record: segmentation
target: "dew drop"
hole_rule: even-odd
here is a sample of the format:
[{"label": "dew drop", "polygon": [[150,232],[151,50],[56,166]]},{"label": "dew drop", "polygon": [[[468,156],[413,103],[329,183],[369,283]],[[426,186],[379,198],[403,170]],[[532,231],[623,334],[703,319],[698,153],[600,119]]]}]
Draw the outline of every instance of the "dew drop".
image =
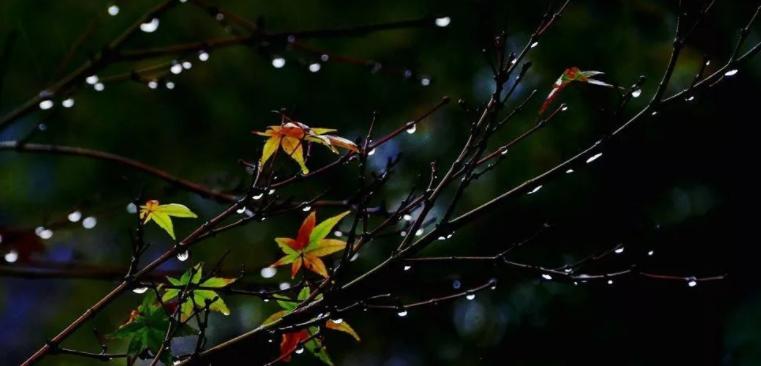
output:
[{"label": "dew drop", "polygon": [[424,233],[424,229],[421,228],[419,229],[415,232],[415,236],[422,236]]},{"label": "dew drop", "polygon": [[290,288],[291,287],[290,283],[286,282],[283,282],[279,284],[279,289],[282,290],[286,290]]},{"label": "dew drop", "polygon": [[455,279],[455,280],[452,281],[452,288],[456,290],[461,288],[461,284],[462,285],[460,280]]},{"label": "dew drop", "polygon": [[38,235],[40,238],[45,240],[50,239],[53,235],[53,231],[49,229],[43,229]]},{"label": "dew drop", "polygon": [[298,346],[300,347],[296,348],[294,352],[297,354],[302,354],[304,351],[304,347],[302,346]]},{"label": "dew drop", "polygon": [[70,108],[74,106],[75,102],[73,98],[67,98],[62,101],[61,104],[64,108]]},{"label": "dew drop", "polygon": [[397,314],[400,317],[406,317],[408,315],[408,311],[403,309],[403,310],[398,311]]},{"label": "dew drop", "polygon": [[474,293],[470,293],[466,295],[466,299],[470,301],[474,300],[476,296]]},{"label": "dew drop", "polygon": [[135,294],[142,294],[148,291],[148,287],[137,287],[132,290]]},{"label": "dew drop", "polygon": [[313,73],[320,71],[321,67],[321,65],[322,64],[314,62],[316,63],[311,63],[308,67],[309,71]]},{"label": "dew drop", "polygon": [[420,82],[421,86],[427,87],[428,86],[431,84],[431,78],[426,76],[422,76],[424,77],[421,77]]},{"label": "dew drop", "polygon": [[260,270],[260,276],[266,279],[271,278],[275,276],[278,270],[274,267],[265,267]]},{"label": "dew drop", "polygon": [[344,234],[340,231],[336,230],[335,232],[334,230],[334,236],[337,237],[342,237],[343,235]]},{"label": "dew drop", "polygon": [[412,267],[409,265],[405,265],[403,268],[404,271],[409,271]]},{"label": "dew drop", "polygon": [[653,256],[654,254],[654,250],[651,250],[647,252],[648,257],[649,256]]},{"label": "dew drop", "polygon": [[440,17],[435,19],[435,25],[438,27],[448,27],[451,22],[451,18],[449,17]]},{"label": "dew drop", "polygon": [[247,209],[245,206],[244,206],[240,207],[240,208],[236,210],[236,213],[240,214],[244,214]]},{"label": "dew drop", "polygon": [[539,185],[537,186],[529,192],[528,193],[529,195],[534,194],[539,191],[542,187],[542,185]]},{"label": "dew drop", "polygon": [[631,92],[631,96],[634,98],[637,98],[641,96],[642,92],[642,91],[639,87]]},{"label": "dew drop", "polygon": [[202,62],[205,62],[209,60],[210,56],[208,52],[201,50],[203,51],[199,51],[198,56],[198,60]]},{"label": "dew drop", "polygon": [[508,151],[508,150],[509,149],[505,148],[500,152],[500,156],[501,154],[502,156],[507,155]]},{"label": "dew drop", "polygon": [[586,160],[587,165],[588,164],[593,162],[599,158],[604,154],[602,153],[598,153],[590,157]]},{"label": "dew drop", "polygon": [[412,216],[408,214],[404,214],[406,215],[403,215],[403,220],[407,221],[411,221],[412,220]]},{"label": "dew drop", "polygon": [[564,106],[561,108],[561,112],[564,112],[568,110],[568,106]]},{"label": "dew drop", "polygon": [[571,168],[567,169],[565,172],[566,174],[570,174],[574,173],[574,170]]},{"label": "dew drop", "polygon": [[740,71],[737,69],[732,69],[728,71],[723,75],[730,77],[735,75]]},{"label": "dew drop", "polygon": [[181,64],[183,68],[184,69],[188,70],[192,68],[192,63],[188,61],[183,61]]},{"label": "dew drop", "polygon": [[156,80],[152,80],[147,83],[148,88],[152,89],[156,89],[158,86],[158,82]]},{"label": "dew drop", "polygon": [[131,214],[133,214],[137,213],[137,207],[134,203],[130,202],[126,207],[126,211]]},{"label": "dew drop", "polygon": [[82,215],[82,214],[80,211],[76,210],[70,213],[69,213],[67,217],[70,222],[77,222],[81,219]]},{"label": "dew drop", "polygon": [[339,324],[343,323],[343,319],[339,318],[338,319],[330,320],[335,324]]},{"label": "dew drop", "polygon": [[252,198],[255,200],[259,200],[263,197],[264,193],[259,193],[261,194],[254,195]]},{"label": "dew drop", "polygon": [[268,191],[268,195],[273,195],[276,191],[275,189],[271,189]]},{"label": "dew drop", "polygon": [[550,274],[544,273],[540,276],[544,279],[547,280],[552,280],[552,276]]},{"label": "dew drop", "polygon": [[86,78],[85,80],[87,84],[92,85],[98,83],[99,79],[100,78],[96,75],[91,75],[87,77]]},{"label": "dew drop", "polygon": [[608,285],[613,285],[614,281],[611,279],[610,278],[607,282]]},{"label": "dew drop", "polygon": [[165,87],[170,90],[174,89],[175,87],[175,83],[172,81],[168,81],[165,83]]},{"label": "dew drop", "polygon": [[42,100],[39,104],[39,108],[42,110],[46,110],[50,109],[54,106],[54,102],[53,101],[49,99],[44,99],[46,100]]},{"label": "dew drop", "polygon": [[279,69],[285,66],[286,62],[286,60],[282,57],[278,57],[280,56],[273,58],[271,62],[273,67]]},{"label": "dew drop", "polygon": [[159,19],[154,17],[150,21],[142,23],[139,25],[140,30],[146,33],[150,33],[155,32],[158,28],[160,23]]},{"label": "dew drop", "polygon": [[107,13],[112,16],[115,16],[119,14],[120,10],[120,9],[117,5],[113,4],[114,5],[110,5],[107,9]]},{"label": "dew drop", "polygon": [[4,260],[9,263],[13,263],[17,261],[19,256],[17,251],[13,250],[11,250],[4,255]]},{"label": "dew drop", "polygon": [[376,153],[376,149],[375,148],[371,149],[368,153],[368,156],[372,156]]},{"label": "dew drop", "polygon": [[690,277],[692,278],[689,278],[687,284],[689,287],[693,287],[697,286],[697,281],[694,277]]},{"label": "dew drop", "polygon": [[302,211],[307,212],[309,212],[311,210],[311,206],[307,205],[303,207],[302,210]]},{"label": "dew drop", "polygon": [[406,130],[407,133],[410,134],[414,134],[416,131],[416,124],[414,123],[412,123]]},{"label": "dew drop", "polygon": [[105,89],[105,85],[103,83],[99,82],[98,82],[93,85],[94,90],[99,91],[99,92],[104,90]]},{"label": "dew drop", "polygon": [[695,100],[695,96],[693,95],[690,96],[686,98],[685,97],[685,101],[690,102]]},{"label": "dew drop", "polygon": [[536,48],[534,47],[538,46],[539,42],[537,41],[533,42],[530,46],[530,48]]},{"label": "dew drop", "polygon": [[446,237],[442,235],[443,236],[439,236],[437,239],[442,241],[447,239],[446,238]]},{"label": "dew drop", "polygon": [[330,56],[327,54],[323,54],[320,56],[320,60],[323,62],[327,62],[329,60]]},{"label": "dew drop", "polygon": [[184,250],[186,251],[181,252],[176,255],[176,257],[179,261],[183,262],[188,260],[190,256],[190,252],[188,250]]},{"label": "dew drop", "polygon": [[88,216],[90,217],[86,217],[82,222],[83,227],[86,229],[90,229],[94,228],[97,224],[97,219],[93,216]]},{"label": "dew drop", "polygon": [[183,71],[183,67],[181,64],[177,63],[175,64],[174,64],[170,67],[170,71],[171,73],[176,75],[181,73]]},{"label": "dew drop", "polygon": [[615,254],[622,254],[624,251],[624,247],[619,247],[620,248],[616,248],[614,251]]}]

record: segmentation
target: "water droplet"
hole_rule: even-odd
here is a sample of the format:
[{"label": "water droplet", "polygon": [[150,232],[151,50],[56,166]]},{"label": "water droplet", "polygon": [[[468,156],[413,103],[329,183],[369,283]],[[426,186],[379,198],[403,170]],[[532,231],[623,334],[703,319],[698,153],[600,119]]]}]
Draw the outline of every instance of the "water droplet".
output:
[{"label": "water droplet", "polygon": [[294,352],[297,354],[302,354],[304,351],[304,347],[302,346],[298,346],[300,347],[296,348]]},{"label": "water droplet", "polygon": [[400,232],[400,236],[403,237],[405,237],[407,234],[407,232],[403,230]]},{"label": "water droplet", "polygon": [[507,155],[508,151],[508,149],[507,148],[503,148],[503,149],[500,153],[500,155],[505,156],[503,155]]},{"label": "water droplet", "polygon": [[712,63],[711,62],[710,60],[706,60],[705,65],[708,66]]},{"label": "water droplet", "polygon": [[334,236],[337,237],[342,237],[343,235],[344,234],[340,231],[336,230],[334,233]]},{"label": "water droplet", "polygon": [[658,111],[653,111],[652,113],[651,111],[651,116],[656,116],[658,113]]},{"label": "water droplet", "polygon": [[688,280],[687,284],[689,287],[693,287],[697,286],[697,281],[694,277],[690,277]]},{"label": "water droplet", "polygon": [[176,75],[181,73],[183,71],[183,67],[181,64],[177,63],[175,64],[174,64],[170,67],[170,71],[171,73]]},{"label": "water droplet", "polygon": [[637,98],[641,96],[642,92],[642,91],[639,87],[631,92],[631,96],[634,98]]},{"label": "water droplet", "polygon": [[302,210],[302,211],[307,212],[309,212],[311,210],[311,206],[307,205],[303,207]]},{"label": "water droplet", "polygon": [[653,256],[654,254],[654,250],[651,250],[647,252],[648,257],[649,256]]},{"label": "water droplet", "polygon": [[547,280],[552,280],[552,276],[550,274],[544,273],[540,276],[544,279]]},{"label": "water droplet", "polygon": [[541,185],[539,185],[537,186],[529,192],[528,193],[529,195],[533,194],[537,192],[544,186]]},{"label": "water droplet", "polygon": [[274,267],[265,267],[261,269],[260,273],[261,277],[266,278],[266,279],[271,278],[275,276],[278,270]]},{"label": "water droplet", "polygon": [[571,168],[567,169],[565,173],[568,174],[570,174],[574,172],[575,171]]},{"label": "water droplet", "polygon": [[413,123],[412,122],[406,130],[406,132],[409,134],[414,134],[416,131],[416,125],[417,124]]},{"label": "water droplet", "polygon": [[586,161],[587,164],[591,163],[599,158],[604,154],[602,153],[598,153],[588,158]]},{"label": "water droplet", "polygon": [[13,250],[11,250],[4,255],[4,260],[9,263],[13,263],[17,261],[19,256],[17,251]]},{"label": "water droplet", "polygon": [[446,237],[442,235],[443,236],[439,236],[438,239],[439,240],[444,241],[442,240],[446,240]]},{"label": "water droplet", "polygon": [[240,208],[236,210],[236,213],[240,214],[244,214],[246,210],[247,210],[245,206],[244,206],[240,207]]},{"label": "water droplet", "polygon": [[624,247],[618,247],[620,248],[616,248],[614,251],[615,254],[620,254],[624,252]]},{"label": "water droplet", "polygon": [[376,153],[376,149],[375,148],[371,149],[368,153],[368,156],[372,156]]},{"label": "water droplet", "polygon": [[268,191],[268,195],[273,195],[276,191],[275,189],[271,189]]},{"label": "water droplet", "polygon": [[534,47],[538,46],[539,42],[537,41],[533,42],[530,46],[530,48],[536,48]]},{"label": "water droplet", "polygon": [[252,198],[255,200],[259,200],[263,197],[264,193],[259,193],[261,194],[254,195]]},{"label": "water droplet", "polygon": [[167,89],[171,90],[175,88],[175,83],[172,81],[166,81],[165,86]]},{"label": "water droplet", "polygon": [[431,78],[427,76],[424,76],[420,78],[420,82],[421,86],[427,87],[428,86],[431,84]]},{"label": "water droplet", "polygon": [[356,261],[359,257],[359,253],[358,252],[354,254],[350,259],[351,263],[352,262]]},{"label": "water droplet", "polygon": [[412,216],[408,214],[404,214],[403,216],[403,220],[407,221],[411,221],[412,220]]},{"label": "water droplet", "polygon": [[137,207],[134,203],[130,202],[126,207],[126,211],[131,214],[133,214],[137,213]]},{"label": "water droplet", "polygon": [[43,229],[38,235],[40,238],[45,240],[50,239],[53,235],[53,231],[49,229]]},{"label": "water droplet", "polygon": [[611,279],[610,278],[607,282],[608,285],[613,285],[614,281]]},{"label": "water droplet", "polygon": [[184,69],[188,70],[192,68],[192,63],[188,61],[183,61],[181,64]]},{"label": "water droplet", "polygon": [[415,232],[415,236],[422,236],[424,232],[424,229],[421,228],[419,229]]},{"label": "water droplet", "polygon": [[139,25],[140,30],[146,33],[151,33],[157,30],[160,22],[159,19],[154,17],[150,21],[142,23]]},{"label": "water droplet", "polygon": [[564,269],[564,272],[566,273],[570,273],[574,270],[570,267],[568,267]]},{"label": "water droplet", "polygon": [[339,324],[343,323],[343,319],[339,318],[339,319],[330,320],[335,324]]},{"label": "water droplet", "polygon": [[690,96],[686,98],[685,97],[685,101],[690,102],[695,100],[695,96],[693,95]]},{"label": "water droplet", "polygon": [[86,217],[82,222],[83,227],[86,229],[90,229],[94,228],[97,224],[97,219],[93,216],[88,216],[90,217]]},{"label": "water droplet", "polygon": [[565,106],[561,107],[561,112],[564,112],[568,110],[568,106]]},{"label": "water droplet", "polygon": [[327,62],[329,60],[330,56],[327,54],[323,54],[320,56],[320,60],[323,62]]},{"label": "water droplet", "polygon": [[462,285],[460,280],[455,279],[455,280],[452,281],[452,288],[456,290],[457,289],[461,288],[461,284]]},{"label": "water droplet", "polygon": [[451,233],[447,235],[446,238],[446,239],[450,239],[454,234],[455,233]]},{"label": "water droplet", "polygon": [[286,290],[290,288],[291,287],[290,283],[286,282],[283,282],[279,284],[279,289],[282,290]]},{"label": "water droplet", "polygon": [[113,4],[114,5],[110,5],[107,9],[107,13],[112,16],[115,16],[119,14],[120,9],[117,5]]},{"label": "water droplet", "polygon": [[210,56],[211,55],[207,52],[202,50],[203,51],[199,51],[198,56],[198,60],[202,62],[205,62],[209,60]]},{"label": "water droplet", "polygon": [[190,256],[190,252],[187,250],[184,251],[179,253],[177,253],[176,257],[179,261],[183,262],[188,260]]},{"label": "water droplet", "polygon": [[87,82],[85,83],[92,85],[96,84],[99,80],[99,77],[96,75],[91,75],[87,77],[86,77],[85,81]]},{"label": "water droplet", "polygon": [[224,14],[220,12],[215,15],[215,19],[218,21],[223,21],[225,17],[224,18]]},{"label": "water droplet", "polygon": [[737,69],[732,69],[728,71],[723,75],[730,77],[735,75],[740,71]]},{"label": "water droplet", "polygon": [[470,301],[474,300],[476,296],[474,293],[469,293],[466,295],[466,299]]},{"label": "water droplet", "polygon": [[413,74],[412,70],[406,69],[405,68],[403,75],[404,78],[407,79],[411,78],[413,75]]},{"label": "water droplet", "polygon": [[311,63],[308,67],[309,71],[315,73],[321,70],[321,64],[316,62],[315,63]]},{"label": "water droplet", "polygon": [[62,101],[61,104],[64,108],[70,108],[74,106],[75,102],[73,98],[67,98]]},{"label": "water droplet", "polygon": [[404,309],[403,309],[399,311],[398,310],[397,315],[400,317],[406,317],[408,315],[408,311]]},{"label": "water droplet", "polygon": [[285,66],[286,62],[286,60],[282,57],[276,56],[278,57],[273,58],[271,62],[273,67],[279,69]]},{"label": "water droplet", "polygon": [[412,268],[411,265],[405,265],[403,268],[404,271],[408,271]]},{"label": "water droplet", "polygon": [[156,89],[158,86],[158,82],[156,80],[152,80],[147,83],[148,88],[152,89]]},{"label": "water droplet", "polygon": [[54,102],[53,101],[49,99],[44,99],[46,100],[42,100],[39,104],[39,108],[42,110],[47,110],[53,107],[54,106]]},{"label": "water droplet", "polygon": [[440,17],[435,19],[435,25],[438,27],[447,27],[451,22],[451,18],[449,17]]},{"label": "water droplet", "polygon": [[99,91],[99,92],[104,90],[105,89],[105,85],[103,83],[99,82],[98,82],[94,84],[93,87],[95,91]]},{"label": "water droplet", "polygon": [[574,286],[578,286],[578,282],[576,281],[574,281],[573,284]]},{"label": "water droplet", "polygon": [[148,287],[134,287],[132,291],[137,294],[142,294],[148,291]]},{"label": "water droplet", "polygon": [[80,211],[76,210],[70,213],[69,213],[67,217],[70,222],[77,222],[81,219],[82,215],[82,214]]}]

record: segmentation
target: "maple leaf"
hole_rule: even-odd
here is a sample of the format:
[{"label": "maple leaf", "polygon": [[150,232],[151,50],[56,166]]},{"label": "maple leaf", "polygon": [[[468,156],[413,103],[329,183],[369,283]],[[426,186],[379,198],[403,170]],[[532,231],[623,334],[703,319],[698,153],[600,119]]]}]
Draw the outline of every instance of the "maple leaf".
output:
[{"label": "maple leaf", "polygon": [[210,289],[223,288],[231,284],[237,280],[236,278],[211,277],[201,282],[202,276],[202,264],[200,263],[192,268],[187,270],[179,279],[171,277],[166,278],[174,288],[167,288],[162,296],[162,302],[168,302],[173,299],[179,297],[181,291],[187,289],[189,293],[180,305],[181,307],[180,311],[184,320],[193,314],[194,309],[205,309],[208,300],[209,304],[209,310],[219,312],[225,315],[229,315],[230,311],[226,304],[219,296],[217,292]]},{"label": "maple leaf", "polygon": [[309,171],[304,159],[304,146],[305,142],[313,142],[327,146],[333,153],[338,153],[337,147],[343,148],[352,151],[357,152],[359,147],[350,140],[337,136],[327,134],[336,131],[335,129],[323,128],[312,128],[300,122],[287,120],[287,116],[283,115],[283,120],[279,126],[269,126],[264,132],[252,131],[257,135],[268,137],[265,143],[259,163],[260,171],[273,154],[280,148],[290,157],[299,164],[303,174],[307,174]]},{"label": "maple leaf", "polygon": [[326,239],[326,237],[337,223],[351,211],[347,211],[327,219],[316,226],[316,211],[312,211],[307,217],[302,224],[295,239],[282,237],[275,238],[276,243],[286,255],[271,265],[274,266],[279,266],[291,264],[291,274],[294,278],[302,266],[326,278],[329,277],[324,262],[319,258],[342,250],[346,247],[346,242],[336,239]]},{"label": "maple leaf", "polygon": [[189,208],[181,204],[172,203],[168,204],[161,204],[156,200],[150,200],[146,202],[146,204],[140,206],[140,218],[144,224],[151,220],[168,233],[172,239],[176,239],[175,236],[171,217],[188,218],[197,218],[196,214],[192,212]]},{"label": "maple leaf", "polygon": [[608,87],[613,87],[613,85],[592,78],[592,77],[605,74],[599,71],[582,71],[577,67],[573,67],[567,68],[555,82],[552,89],[543,103],[539,111],[540,115],[544,113],[560,92],[571,83],[575,81],[596,85]]},{"label": "maple leaf", "polygon": [[[327,365],[333,365],[332,361],[320,339],[315,337],[308,339],[318,333],[320,328],[314,327],[308,327],[310,328],[282,334],[281,339],[279,360],[286,362],[290,361],[291,355],[298,347],[303,345],[304,348]],[[310,297],[310,291],[309,287],[305,286],[300,291],[295,301],[283,295],[275,295],[278,305],[283,309],[270,315],[263,323],[265,325],[273,323],[294,310],[297,306],[297,304],[304,301]],[[355,340],[360,341],[360,337],[348,323],[342,320],[330,320],[325,323],[326,328],[343,332],[352,336]],[[318,300],[323,297],[319,295],[314,298]]]},{"label": "maple leaf", "polygon": [[[129,339],[127,354],[133,359],[145,354],[149,350],[153,355],[157,354],[163,343],[166,332],[170,325],[171,321],[169,315],[156,300],[156,294],[150,291],[144,298],[142,304],[136,309],[131,312],[129,320],[110,335],[111,338],[120,339]],[[175,337],[187,336],[196,334],[196,330],[183,323],[178,325],[174,334]],[[161,361],[166,365],[171,365],[171,351],[162,353]]]}]

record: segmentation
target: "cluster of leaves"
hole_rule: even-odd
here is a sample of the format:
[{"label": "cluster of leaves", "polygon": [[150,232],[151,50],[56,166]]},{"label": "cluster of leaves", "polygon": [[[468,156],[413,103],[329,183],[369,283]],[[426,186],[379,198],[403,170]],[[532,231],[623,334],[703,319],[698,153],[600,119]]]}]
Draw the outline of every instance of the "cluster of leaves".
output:
[{"label": "cluster of leaves", "polygon": [[291,121],[284,115],[280,125],[269,126],[264,132],[253,131],[253,133],[263,136],[268,137],[265,143],[259,163],[259,169],[262,170],[265,164],[280,148],[291,158],[298,163],[303,174],[309,173],[304,156],[304,144],[307,142],[313,142],[326,146],[335,153],[338,153],[337,147],[343,148],[355,152],[359,151],[357,145],[351,141],[341,137],[327,134],[336,131],[335,129],[325,128],[312,128],[298,121]]},{"label": "cluster of leaves", "polygon": [[291,274],[293,278],[299,271],[302,266],[326,278],[329,277],[324,262],[319,258],[345,249],[347,242],[336,239],[326,239],[327,236],[338,222],[351,212],[346,211],[338,215],[331,217],[316,225],[316,211],[312,211],[303,222],[297,234],[296,238],[281,237],[275,238],[276,243],[286,255],[273,264],[273,266],[280,266],[291,264]]},{"label": "cluster of leaves", "polygon": [[[321,338],[317,337],[321,329],[317,326],[313,326],[307,328],[282,334],[281,339],[279,360],[286,362],[290,361],[292,353],[303,346],[308,351],[327,365],[334,365]],[[273,324],[296,309],[298,304],[305,301],[309,298],[311,293],[309,288],[305,286],[300,291],[295,300],[282,295],[275,295],[278,304],[282,309],[269,316],[263,323],[265,325]],[[361,340],[359,336],[353,328],[345,321],[341,319],[327,320],[324,324],[325,328],[343,332],[350,335],[358,342]],[[323,295],[317,295],[314,300],[321,300]]]},{"label": "cluster of leaves", "polygon": [[540,115],[544,113],[549,106],[559,94],[560,92],[573,82],[578,82],[601,86],[613,88],[613,85],[592,78],[592,77],[605,74],[599,71],[582,71],[577,67],[574,66],[566,69],[556,81],[553,85],[553,87],[540,108],[539,113]]},{"label": "cluster of leaves", "polygon": [[[203,265],[199,263],[187,271],[178,279],[171,277],[166,277],[170,285],[158,287],[163,291],[160,302],[157,298],[156,293],[152,291],[147,293],[139,307],[131,312],[129,320],[112,334],[112,338],[129,340],[127,352],[132,362],[138,358],[155,357],[163,345],[166,334],[173,321],[172,317],[178,310],[180,315],[180,321],[176,322],[173,337],[178,337],[194,335],[198,332],[187,324],[187,320],[199,311],[207,309],[229,315],[230,311],[225,303],[213,289],[223,288],[235,282],[236,278],[211,277],[202,281],[202,275]],[[162,352],[161,361],[167,365],[171,364],[171,352]]]}]

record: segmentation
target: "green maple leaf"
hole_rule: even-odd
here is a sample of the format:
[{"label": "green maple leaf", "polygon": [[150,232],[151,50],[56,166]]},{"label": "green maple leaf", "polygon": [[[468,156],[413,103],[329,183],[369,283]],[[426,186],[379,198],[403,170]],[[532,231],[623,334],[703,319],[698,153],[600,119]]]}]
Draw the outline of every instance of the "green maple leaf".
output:
[{"label": "green maple leaf", "polygon": [[211,277],[201,282],[203,265],[200,263],[188,270],[179,278],[167,277],[167,281],[176,288],[167,288],[162,296],[162,302],[167,302],[179,296],[181,291],[187,288],[189,292],[182,303],[180,309],[183,319],[186,319],[193,314],[194,309],[204,309],[209,301],[209,310],[219,312],[225,315],[229,315],[230,311],[226,304],[216,292],[210,288],[223,288],[236,281],[236,278]]}]

